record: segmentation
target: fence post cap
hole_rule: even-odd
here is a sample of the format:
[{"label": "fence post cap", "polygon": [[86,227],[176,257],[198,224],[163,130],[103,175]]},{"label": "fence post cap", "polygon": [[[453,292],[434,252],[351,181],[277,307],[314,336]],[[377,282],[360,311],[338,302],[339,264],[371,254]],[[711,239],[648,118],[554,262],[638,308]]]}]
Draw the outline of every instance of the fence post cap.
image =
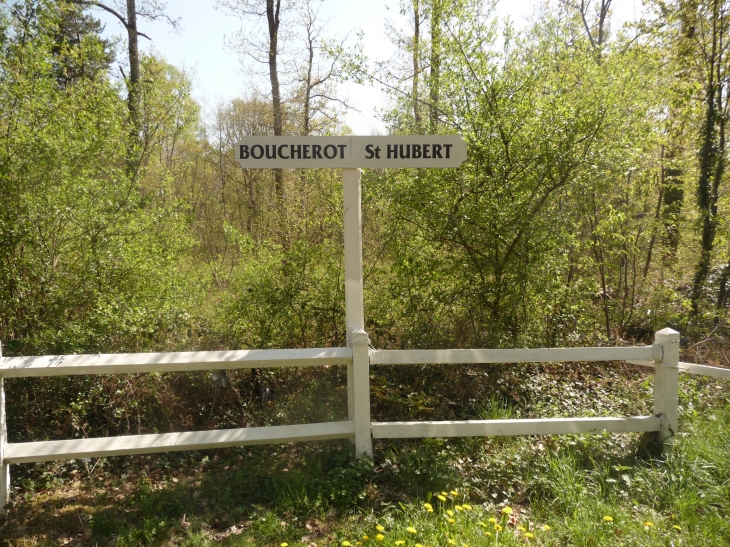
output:
[{"label": "fence post cap", "polygon": [[679,332],[670,328],[665,328],[660,330],[655,333],[655,340],[662,342],[679,342],[680,336]]}]

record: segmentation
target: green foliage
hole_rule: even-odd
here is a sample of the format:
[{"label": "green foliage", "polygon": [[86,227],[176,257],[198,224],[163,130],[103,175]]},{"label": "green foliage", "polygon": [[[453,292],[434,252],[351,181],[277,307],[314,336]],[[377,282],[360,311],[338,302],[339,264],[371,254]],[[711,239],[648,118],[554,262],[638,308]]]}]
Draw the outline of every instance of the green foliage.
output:
[{"label": "green foliage", "polygon": [[[571,343],[599,338],[602,324],[605,339],[623,334],[637,319],[645,285],[636,275],[645,258],[649,221],[641,221],[651,206],[653,164],[648,157],[658,138],[651,117],[659,99],[647,81],[660,80],[655,52],[639,47],[605,56],[600,64],[585,52],[587,41],[577,38],[579,20],[547,16],[522,37],[507,30],[501,38],[490,20],[453,16],[440,75],[444,116],[442,130],[462,133],[469,144],[469,158],[460,170],[435,170],[372,172],[366,179],[366,189],[373,194],[371,207],[384,209],[384,230],[376,234],[390,253],[391,262],[382,265],[384,283],[377,284],[369,300],[379,326],[401,345],[514,346]],[[418,324],[401,331],[406,317],[420,317]],[[642,80],[635,79],[636,68],[641,66]],[[408,132],[413,130],[406,124],[395,129]],[[399,233],[399,237],[387,240],[389,231]],[[378,309],[379,302],[387,302],[387,309]]]},{"label": "green foliage", "polygon": [[[173,208],[144,207],[144,196],[126,180],[123,169],[127,135],[125,108],[114,85],[97,74],[76,78],[59,88],[56,76],[57,48],[53,40],[61,21],[51,5],[27,3],[23,12],[19,3],[8,17],[8,35],[0,60],[0,72],[7,75],[1,82],[3,144],[0,160],[0,183],[5,201],[0,219],[0,241],[2,261],[0,289],[4,303],[0,332],[8,354],[69,353],[148,348],[161,318],[180,313],[180,302],[174,302],[181,282],[172,270],[180,253],[191,246],[182,215]],[[104,45],[98,40],[81,40],[72,50],[91,59],[104,55]]]},{"label": "green foliage", "polygon": [[[441,34],[421,38],[420,83],[411,89],[405,63],[391,65],[395,102],[385,117],[395,133],[415,132],[413,92],[424,116],[438,106],[430,131],[464,134],[470,155],[462,170],[370,170],[364,177],[366,314],[368,332],[377,347],[442,347],[574,345],[647,338],[665,324],[688,328],[687,274],[695,236],[688,235],[676,261],[668,257],[661,216],[667,104],[690,119],[698,82],[668,91],[667,60],[654,36],[632,41],[626,29],[605,43],[597,57],[577,12],[566,7],[541,15],[524,34],[502,26],[471,2],[435,3],[421,3],[424,18],[441,8]],[[130,134],[125,102],[107,73],[108,45],[97,36],[98,27],[82,10],[51,2],[13,2],[3,11],[2,74],[4,141],[0,173],[5,200],[0,227],[2,252],[0,334],[8,354],[242,347],[293,347],[343,345],[343,317],[340,177],[324,169],[285,173],[286,203],[279,209],[269,171],[242,171],[235,161],[231,144],[242,135],[268,133],[272,119],[265,100],[255,94],[219,107],[213,123],[203,126],[188,75],[153,54],[142,59],[143,83],[140,88],[140,173],[129,181],[124,169]],[[438,74],[429,74],[426,60],[435,48],[440,52]],[[417,393],[406,396],[414,410],[426,406]],[[692,170],[692,161],[682,155],[671,163]],[[59,65],[73,76],[59,85]],[[397,38],[414,47],[406,29]],[[359,55],[355,63],[363,72],[366,60]],[[76,30],[84,39],[66,38]]]},{"label": "green foliage", "polygon": [[330,239],[314,245],[304,240],[297,240],[286,250],[276,245],[255,245],[250,237],[239,233],[232,226],[226,226],[226,231],[241,251],[240,265],[233,270],[232,298],[225,308],[226,331],[232,346],[258,348],[283,347],[322,347],[344,345],[344,299],[341,246]]},{"label": "green foliage", "polygon": [[70,86],[82,79],[104,79],[110,66],[114,59],[111,42],[100,37],[103,28],[101,22],[83,11],[80,5],[61,1],[55,7],[58,13],[56,33],[54,37],[54,46],[52,51],[55,57],[53,63],[58,85],[63,88]]},{"label": "green foliage", "polygon": [[331,489],[330,497],[335,506],[347,509],[354,507],[364,501],[368,494],[365,488],[371,483],[374,466],[372,458],[366,455],[355,456],[346,452],[342,456],[344,456],[330,472],[327,482]]}]

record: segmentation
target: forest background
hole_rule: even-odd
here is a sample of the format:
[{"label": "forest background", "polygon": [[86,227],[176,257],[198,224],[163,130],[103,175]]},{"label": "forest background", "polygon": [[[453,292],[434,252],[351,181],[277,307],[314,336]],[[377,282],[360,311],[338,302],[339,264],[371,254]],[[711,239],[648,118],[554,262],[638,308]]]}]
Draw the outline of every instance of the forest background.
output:
[{"label": "forest background", "polygon": [[[336,86],[350,80],[383,86],[391,98],[383,120],[391,134],[461,134],[468,143],[469,157],[460,170],[368,170],[363,173],[364,262],[366,329],[375,348],[524,347],[650,343],[655,330],[669,326],[682,332],[684,346],[709,336],[727,336],[730,283],[730,235],[727,164],[729,3],[718,0],[652,1],[642,22],[611,29],[611,2],[549,1],[522,32],[494,16],[491,3],[472,0],[411,0],[400,5],[410,25],[389,30],[399,53],[386,63],[372,63],[358,41],[340,42],[320,18],[318,0],[220,0],[217,8],[259,26],[260,33],[243,33],[233,42],[253,80],[268,82],[242,97],[218,104],[212,119],[202,120],[189,74],[157,55],[138,52],[145,20],[176,22],[158,1],[6,0],[0,6],[0,333],[4,356],[50,354],[341,346],[345,344],[341,179],[333,170],[242,170],[233,156],[233,144],[244,135],[330,135],[350,133],[342,121],[347,102]],[[9,436],[14,441],[260,424],[251,402],[293,378],[273,372],[215,374],[8,380]],[[115,15],[130,39],[121,45],[104,40],[95,14],[99,9]],[[191,396],[173,404],[162,393]]]}]

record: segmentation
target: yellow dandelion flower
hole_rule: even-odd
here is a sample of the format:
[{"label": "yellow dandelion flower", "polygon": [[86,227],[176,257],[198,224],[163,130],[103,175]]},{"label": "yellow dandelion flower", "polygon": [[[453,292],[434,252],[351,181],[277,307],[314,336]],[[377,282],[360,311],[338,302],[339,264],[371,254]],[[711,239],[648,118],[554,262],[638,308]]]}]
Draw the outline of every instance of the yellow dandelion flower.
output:
[{"label": "yellow dandelion flower", "polygon": [[370,539],[368,535],[365,535],[362,537],[363,541],[368,541]]},{"label": "yellow dandelion flower", "polygon": [[673,525],[672,527],[677,530],[680,531],[683,529],[681,527],[677,525]]},{"label": "yellow dandelion flower", "polygon": [[385,537],[384,535],[379,533],[379,534],[376,535],[375,538],[377,541],[382,541],[386,538]]},{"label": "yellow dandelion flower", "polygon": [[502,531],[502,526],[498,524],[494,524],[494,527],[495,531],[500,532]]},{"label": "yellow dandelion flower", "polygon": [[288,543],[284,542],[280,544],[280,547],[288,547]]},{"label": "yellow dandelion flower", "polygon": [[463,509],[464,508],[460,505],[456,505],[455,508],[458,511],[462,511]]},{"label": "yellow dandelion flower", "polygon": [[455,515],[454,511],[450,510],[448,510],[446,511],[449,516],[453,517]]},{"label": "yellow dandelion flower", "polygon": [[430,510],[429,511],[433,509],[432,505],[429,503],[424,503],[423,506],[426,510]]},{"label": "yellow dandelion flower", "polygon": [[351,547],[351,543],[348,541],[346,540],[341,543],[341,545],[344,547]]},{"label": "yellow dandelion flower", "polygon": [[429,513],[433,513],[434,512],[433,508],[431,508],[427,509],[428,514]]},{"label": "yellow dandelion flower", "polygon": [[376,528],[379,532],[381,532],[385,531],[385,528],[381,525],[377,525]]},{"label": "yellow dandelion flower", "polygon": [[447,501],[446,500],[446,497],[443,495],[438,495],[437,498],[443,502]]},{"label": "yellow dandelion flower", "polygon": [[452,496],[456,496],[458,495],[458,491],[456,490],[451,490],[450,492]]},{"label": "yellow dandelion flower", "polygon": [[456,520],[452,518],[448,518],[450,519],[447,519],[448,523],[453,524],[455,521]]},{"label": "yellow dandelion flower", "polygon": [[487,526],[484,522],[480,521],[479,520],[478,524],[483,527],[486,527]]},{"label": "yellow dandelion flower", "polygon": [[513,511],[511,507],[504,507],[501,512],[502,512],[503,514],[510,515],[514,512]]},{"label": "yellow dandelion flower", "polygon": [[397,540],[399,541],[395,541],[395,545],[397,546],[404,545],[405,543],[405,541],[403,540]]},{"label": "yellow dandelion flower", "polygon": [[444,491],[443,492],[442,490],[441,495],[445,496],[448,496],[448,493]]},{"label": "yellow dandelion flower", "polygon": [[603,521],[608,522],[612,522],[615,520],[610,516],[607,515],[603,517]]},{"label": "yellow dandelion flower", "polygon": [[546,524],[541,527],[541,529],[544,531],[548,531],[552,528],[548,525]]},{"label": "yellow dandelion flower", "polygon": [[417,530],[413,527],[411,526],[406,528],[406,531],[412,534],[416,534],[417,532]]},{"label": "yellow dandelion flower", "polygon": [[524,535],[525,538],[530,539],[534,538],[534,534],[530,533],[531,532],[526,532]]},{"label": "yellow dandelion flower", "polygon": [[523,526],[519,526],[518,525],[517,530],[524,532],[526,532],[526,528]]},{"label": "yellow dandelion flower", "polygon": [[488,523],[489,522],[493,524],[495,524],[497,523],[497,519],[493,517],[492,517],[488,519]]},{"label": "yellow dandelion flower", "polygon": [[456,545],[456,541],[452,539],[448,539],[448,543],[451,545]]},{"label": "yellow dandelion flower", "polygon": [[363,545],[361,541],[356,541],[356,545],[355,543],[356,546],[361,546]]},{"label": "yellow dandelion flower", "polygon": [[472,510],[472,506],[467,504],[463,504],[463,509],[467,511],[471,511]]},{"label": "yellow dandelion flower", "polygon": [[648,521],[647,520],[644,524],[645,527],[648,528],[654,527],[654,524],[652,522]]},{"label": "yellow dandelion flower", "polygon": [[415,547],[423,547],[423,545],[419,543],[417,543],[416,542]]},{"label": "yellow dandelion flower", "polygon": [[490,537],[493,535],[489,532],[485,532],[485,535],[489,537]]}]

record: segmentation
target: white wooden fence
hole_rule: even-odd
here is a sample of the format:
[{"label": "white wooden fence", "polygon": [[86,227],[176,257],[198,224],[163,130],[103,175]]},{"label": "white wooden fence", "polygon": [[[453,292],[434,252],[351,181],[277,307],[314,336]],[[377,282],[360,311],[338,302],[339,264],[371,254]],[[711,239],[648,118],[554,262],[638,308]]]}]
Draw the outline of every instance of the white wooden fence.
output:
[{"label": "white wooden fence", "polygon": [[[653,346],[639,347],[521,349],[426,350],[386,351],[370,350],[368,336],[364,329],[362,262],[360,169],[343,169],[345,285],[347,347],[336,348],[95,355],[73,355],[3,358],[0,351],[0,514],[10,498],[10,465],[31,462],[215,448],[248,445],[349,438],[354,440],[356,453],[372,455],[372,438],[454,437],[463,436],[562,434],[605,431],[618,432],[657,432],[663,441],[677,432],[678,372],[701,374],[721,378],[730,378],[730,370],[679,362],[679,333],[670,329],[657,332]],[[112,374],[255,368],[313,366],[320,365],[347,365],[348,403],[348,420],[336,422],[236,429],[19,443],[8,443],[4,378],[94,374]],[[447,421],[393,422],[371,422],[369,370],[372,365],[565,362],[622,361],[655,368],[653,412],[651,416]]]},{"label": "white wooden fence", "polygon": [[[615,432],[657,432],[661,441],[677,432],[678,372],[730,379],[730,369],[726,369],[679,362],[679,333],[668,328],[656,333],[654,345],[641,347],[439,350],[373,350],[368,348],[368,335],[361,330],[350,332],[349,347],[314,349],[249,350],[202,352],[76,355],[0,358],[0,508],[9,500],[11,464],[93,457],[101,457],[249,445],[349,438],[354,440],[357,452],[372,455],[372,439],[401,438],[565,434],[606,431]],[[97,374],[112,374],[258,368],[316,366],[321,365],[344,365],[348,367],[348,421],[250,428],[18,443],[9,443],[7,439],[4,378]],[[653,413],[648,416],[446,421],[370,422],[370,365],[571,362],[621,361],[655,368]]]}]

